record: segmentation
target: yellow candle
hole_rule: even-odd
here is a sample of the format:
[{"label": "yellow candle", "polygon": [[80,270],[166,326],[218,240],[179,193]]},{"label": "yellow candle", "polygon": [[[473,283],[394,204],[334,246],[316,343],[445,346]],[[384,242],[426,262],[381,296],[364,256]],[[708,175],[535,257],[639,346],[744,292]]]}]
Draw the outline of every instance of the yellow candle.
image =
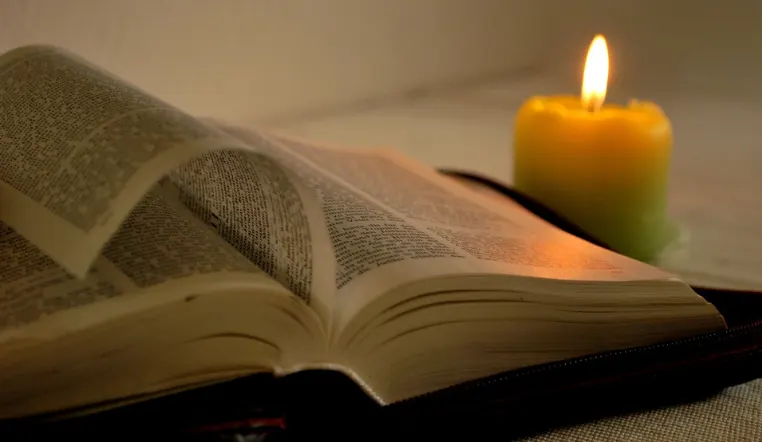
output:
[{"label": "yellow candle", "polygon": [[517,189],[543,203],[621,253],[643,261],[652,260],[675,235],[675,230],[667,217],[667,186],[672,144],[672,133],[670,121],[655,103],[632,101],[625,107],[604,103],[608,78],[608,54],[605,39],[599,35],[593,40],[586,61],[581,97],[569,96],[531,97],[520,109],[516,118],[514,136],[514,183]]}]

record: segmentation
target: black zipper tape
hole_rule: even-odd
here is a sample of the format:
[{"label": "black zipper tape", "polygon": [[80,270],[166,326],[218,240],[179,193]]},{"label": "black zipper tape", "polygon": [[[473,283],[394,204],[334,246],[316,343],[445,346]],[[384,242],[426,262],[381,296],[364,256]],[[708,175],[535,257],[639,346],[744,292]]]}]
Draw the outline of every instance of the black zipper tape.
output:
[{"label": "black zipper tape", "polygon": [[[599,418],[693,401],[711,396],[730,386],[747,382],[762,376],[762,320],[714,333],[642,347],[614,351],[525,368],[469,382],[384,407],[369,424],[380,429],[378,441],[394,433],[451,439],[454,435],[473,435],[484,431],[498,434],[503,440],[531,435],[564,426],[592,421]],[[358,426],[341,434],[357,435]]]}]

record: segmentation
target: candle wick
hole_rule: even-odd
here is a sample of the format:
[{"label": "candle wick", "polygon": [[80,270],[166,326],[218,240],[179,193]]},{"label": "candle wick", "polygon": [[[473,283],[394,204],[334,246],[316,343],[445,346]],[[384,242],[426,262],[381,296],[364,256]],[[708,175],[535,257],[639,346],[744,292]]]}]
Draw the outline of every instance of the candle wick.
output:
[{"label": "candle wick", "polygon": [[600,110],[601,106],[601,104],[599,100],[591,99],[585,103],[587,112],[595,113]]}]

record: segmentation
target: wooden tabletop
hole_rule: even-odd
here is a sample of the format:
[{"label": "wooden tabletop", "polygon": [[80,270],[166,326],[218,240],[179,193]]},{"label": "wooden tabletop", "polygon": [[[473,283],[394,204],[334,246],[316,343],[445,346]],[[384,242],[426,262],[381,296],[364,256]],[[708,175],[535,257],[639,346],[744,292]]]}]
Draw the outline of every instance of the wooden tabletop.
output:
[{"label": "wooden tabletop", "polygon": [[[668,97],[660,102],[674,124],[675,144],[670,189],[670,214],[682,228],[684,240],[667,249],[657,264],[678,274],[689,283],[721,287],[762,290],[762,164],[762,102],[745,102],[725,100],[715,97]],[[513,118],[521,101],[533,91],[543,90],[542,78],[519,82],[515,80],[479,85],[460,90],[432,92],[362,105],[297,121],[280,122],[280,128],[317,141],[353,146],[385,146],[394,147],[432,166],[470,169],[510,183],[512,179],[512,161],[511,144]]]}]

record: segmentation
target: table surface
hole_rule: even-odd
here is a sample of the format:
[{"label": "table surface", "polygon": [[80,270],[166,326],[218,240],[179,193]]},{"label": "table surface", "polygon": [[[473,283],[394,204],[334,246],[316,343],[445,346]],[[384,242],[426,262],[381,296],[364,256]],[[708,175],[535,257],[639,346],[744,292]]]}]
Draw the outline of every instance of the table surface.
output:
[{"label": "table surface", "polygon": [[[675,143],[670,189],[670,213],[686,235],[687,241],[665,251],[658,264],[678,274],[689,283],[732,288],[762,290],[762,188],[762,103],[723,99],[719,97],[684,97],[676,96],[659,101],[674,123]],[[511,133],[515,112],[522,100],[533,92],[544,90],[543,78],[497,81],[454,90],[428,91],[396,97],[278,123],[279,129],[320,142],[356,147],[393,147],[433,167],[454,167],[476,171],[508,182],[512,182]],[[636,441],[669,440],[675,441],[762,440],[762,384],[760,380],[729,389],[724,393],[705,402],[608,419],[595,423],[552,432],[532,439],[539,442],[586,440]]]}]

